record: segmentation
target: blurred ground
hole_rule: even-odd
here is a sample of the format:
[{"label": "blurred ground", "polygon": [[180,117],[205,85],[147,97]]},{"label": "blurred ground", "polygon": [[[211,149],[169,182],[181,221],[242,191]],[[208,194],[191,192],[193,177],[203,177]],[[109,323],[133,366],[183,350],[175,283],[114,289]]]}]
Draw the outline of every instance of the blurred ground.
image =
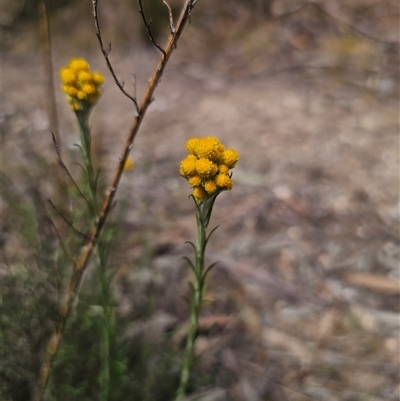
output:
[{"label": "blurred ground", "polygon": [[[220,225],[208,250],[209,262],[220,260],[210,277],[208,297],[212,301],[204,310],[204,332],[197,344],[201,369],[215,372],[214,390],[208,390],[209,400],[275,400],[378,401],[400,399],[399,374],[399,257],[399,157],[398,4],[393,1],[324,2],[321,6],[338,19],[331,18],[321,8],[294,1],[272,3],[272,18],[255,14],[253,9],[238,1],[215,7],[211,1],[200,2],[157,91],[134,148],[135,170],[124,177],[119,196],[130,200],[131,207],[125,217],[126,240],[117,261],[126,267],[119,277],[121,315],[134,308],[134,288],[140,283],[155,287],[163,302],[147,323],[166,322],[175,327],[187,318],[186,304],[176,295],[185,293],[188,270],[180,258],[190,252],[184,241],[195,238],[195,222],[187,183],[177,175],[179,163],[185,154],[184,141],[192,136],[216,135],[228,146],[237,149],[242,157],[233,175],[234,188],[217,199],[212,225]],[[23,191],[24,181],[19,169],[22,164],[33,171],[31,152],[53,157],[44,94],[44,76],[34,22],[28,21],[22,26],[7,29],[3,36],[2,169]],[[90,9],[65,6],[52,15],[54,63],[56,71],[74,56],[86,56],[93,68],[106,74],[105,92],[91,119],[106,176],[114,169],[133,118],[133,107],[111,81],[87,18],[79,16]],[[103,5],[105,41],[113,41],[111,60],[122,81],[132,91],[132,73],[136,78],[139,99],[159,55],[141,39],[136,16],[133,30],[123,6]],[[62,145],[71,160],[77,140],[73,116],[57,90]],[[37,186],[52,197],[54,189],[40,180]]]}]

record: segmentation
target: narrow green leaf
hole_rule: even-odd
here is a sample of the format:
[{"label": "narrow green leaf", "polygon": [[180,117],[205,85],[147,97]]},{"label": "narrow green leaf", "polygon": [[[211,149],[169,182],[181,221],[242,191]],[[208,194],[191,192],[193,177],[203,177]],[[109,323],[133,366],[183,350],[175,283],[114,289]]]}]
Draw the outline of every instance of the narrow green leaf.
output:
[{"label": "narrow green leaf", "polygon": [[194,285],[190,280],[189,283],[188,283],[193,297],[193,294],[195,294],[195,290]]},{"label": "narrow green leaf", "polygon": [[194,251],[196,252],[196,247],[192,241],[185,241],[185,243],[191,245]]},{"label": "narrow green leaf", "polygon": [[205,282],[206,277],[209,272],[218,262],[219,261],[217,261],[213,263],[209,266],[207,268],[204,272],[202,277],[201,280],[201,286],[202,288]]},{"label": "narrow green leaf", "polygon": [[208,241],[212,235],[219,227],[219,225],[215,227],[214,227],[207,236],[206,239],[205,243],[206,243],[207,245]]},{"label": "narrow green leaf", "polygon": [[188,257],[184,256],[183,259],[185,259],[188,263],[193,271],[195,271],[195,267],[193,263]]}]

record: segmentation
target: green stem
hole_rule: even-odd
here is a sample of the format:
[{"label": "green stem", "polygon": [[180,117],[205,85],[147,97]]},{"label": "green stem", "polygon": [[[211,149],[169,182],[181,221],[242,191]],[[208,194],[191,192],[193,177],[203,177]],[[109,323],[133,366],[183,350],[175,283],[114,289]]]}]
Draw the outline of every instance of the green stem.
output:
[{"label": "green stem", "polygon": [[104,326],[103,329],[102,350],[103,350],[101,371],[102,385],[102,396],[101,401],[107,401],[110,399],[112,390],[111,386],[112,378],[112,365],[111,361],[115,334],[115,328],[112,304],[112,296],[110,291],[110,287],[112,278],[107,272],[107,266],[108,254],[110,243],[110,238],[105,232],[98,242],[97,247],[98,258],[97,261],[97,268],[100,287],[101,302],[103,309]]},{"label": "green stem", "polygon": [[91,135],[88,121],[89,115],[89,110],[76,111],[76,114],[80,131],[80,147],[82,156],[84,175],[84,182],[89,202],[89,208],[91,223],[95,225],[95,219],[97,215],[98,208],[97,201],[97,196],[96,179],[93,166],[91,154]]},{"label": "green stem", "polygon": [[[105,238],[103,233],[96,246],[97,254],[97,269],[100,287],[101,302],[103,309],[104,326],[102,329],[102,365],[100,368],[100,373],[102,384],[101,401],[107,401],[110,399],[111,387],[111,376],[112,376],[110,359],[112,354],[112,350],[114,335],[114,323],[111,304],[110,283],[111,279],[107,274],[107,266],[109,239]],[[89,220],[90,227],[96,226],[96,218],[98,213],[96,176],[92,161],[91,146],[91,135],[88,118],[89,120],[90,109],[85,109],[76,112],[80,133],[80,144],[83,166],[83,178],[85,191],[88,200]]]},{"label": "green stem", "polygon": [[180,380],[180,384],[176,396],[176,400],[178,400],[185,395],[189,380],[190,372],[193,362],[194,347],[198,325],[199,314],[202,302],[203,290],[202,278],[204,269],[204,257],[206,245],[206,222],[204,218],[205,214],[205,204],[198,206],[196,204],[197,236],[194,269],[194,282],[192,288],[190,311],[190,316],[187,340],[186,345],[183,362]]}]

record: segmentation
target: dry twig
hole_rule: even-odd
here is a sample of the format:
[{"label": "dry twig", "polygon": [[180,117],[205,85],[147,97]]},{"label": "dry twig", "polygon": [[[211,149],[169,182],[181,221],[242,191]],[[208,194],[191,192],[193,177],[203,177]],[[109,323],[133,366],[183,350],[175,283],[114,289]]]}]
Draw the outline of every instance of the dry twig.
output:
[{"label": "dry twig", "polygon": [[163,54],[164,58],[166,57],[166,53],[164,49],[156,42],[154,37],[151,31],[152,20],[147,21],[143,8],[142,4],[142,0],[138,0],[139,8],[139,13],[141,14],[143,22],[145,26],[148,33],[150,39],[155,47]]},{"label": "dry twig", "polygon": [[174,27],[174,24],[172,10],[168,3],[164,0],[162,0],[163,5],[167,8],[169,17],[169,22],[170,34],[174,35],[176,31]]},{"label": "dry twig", "polygon": [[133,102],[135,106],[137,113],[139,113],[139,106],[136,97],[136,92],[134,96],[132,96],[124,90],[124,82],[120,82],[116,75],[116,74],[109,59],[109,55],[112,49],[110,41],[107,51],[104,46],[100,28],[100,25],[98,17],[98,0],[92,0],[93,12],[94,22],[95,20],[96,35],[98,39],[101,50],[106,61],[107,66],[110,72],[111,73],[116,84],[123,94]]},{"label": "dry twig", "polygon": [[56,206],[52,200],[50,199],[48,199],[49,204],[50,204],[57,213],[67,225],[73,229],[77,234],[86,239],[89,239],[89,237],[85,234],[80,231],[74,226],[72,222],[70,222]]},{"label": "dry twig", "polygon": [[62,159],[59,145],[53,132],[51,132],[53,142],[56,153],[57,154],[59,163],[66,173],[68,177],[71,181],[79,193],[82,198],[88,203],[88,201],[81,190],[80,189],[77,183],[72,176],[68,168]]}]

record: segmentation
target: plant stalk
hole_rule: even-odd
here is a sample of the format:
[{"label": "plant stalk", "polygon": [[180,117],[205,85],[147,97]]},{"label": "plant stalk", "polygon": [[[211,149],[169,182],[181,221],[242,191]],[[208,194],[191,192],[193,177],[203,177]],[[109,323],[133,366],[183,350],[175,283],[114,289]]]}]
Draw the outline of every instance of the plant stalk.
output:
[{"label": "plant stalk", "polygon": [[129,155],[135,139],[147,110],[153,98],[154,93],[172,53],[176,47],[179,39],[189,18],[195,2],[192,0],[186,0],[176,26],[176,32],[170,35],[168,42],[158,64],[155,69],[141,103],[136,117],[129,133],[119,164],[117,168],[109,190],[106,196],[96,219],[96,225],[91,231],[85,244],[74,265],[71,279],[67,291],[65,299],[60,308],[59,317],[48,344],[47,351],[41,366],[37,385],[33,399],[33,401],[41,401],[47,384],[51,367],[58,350],[63,332],[74,300],[78,294],[81,283],[89,261],[92,255],[96,243],[102,231],[113,204],[119,183],[123,173],[125,163]]},{"label": "plant stalk", "polygon": [[202,302],[204,281],[203,279],[204,265],[204,259],[206,244],[206,231],[207,223],[204,217],[206,204],[196,205],[197,237],[195,253],[194,274],[194,282],[192,288],[190,311],[190,316],[187,340],[184,355],[179,387],[176,396],[176,400],[178,400],[185,395],[189,380],[191,367],[193,363],[194,347],[198,325],[199,314]]}]

